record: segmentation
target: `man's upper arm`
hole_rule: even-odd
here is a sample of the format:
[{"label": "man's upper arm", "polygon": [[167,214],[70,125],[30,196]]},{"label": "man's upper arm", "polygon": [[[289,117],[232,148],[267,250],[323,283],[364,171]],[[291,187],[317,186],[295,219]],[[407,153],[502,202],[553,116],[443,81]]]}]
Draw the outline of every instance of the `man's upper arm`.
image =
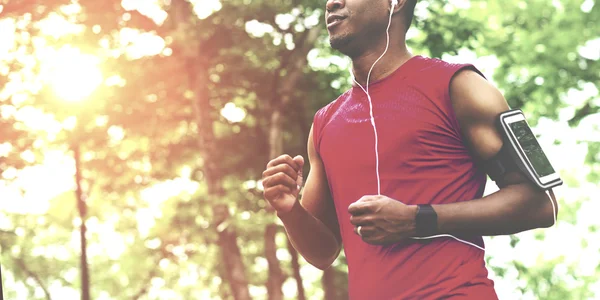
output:
[{"label": "man's upper arm", "polygon": [[[455,75],[450,85],[450,94],[452,103],[464,140],[477,160],[481,162],[491,159],[499,152],[503,145],[503,141],[499,131],[496,127],[495,121],[499,114],[510,109],[504,97],[497,88],[476,72],[471,70],[464,70]],[[518,172],[512,172],[504,175],[498,183],[500,187],[512,184],[524,183],[528,181],[524,175]]]},{"label": "man's upper arm", "polygon": [[307,146],[310,169],[303,192],[301,202],[303,207],[310,213],[326,225],[334,234],[341,244],[341,239],[336,211],[331,195],[323,163],[315,148],[313,141],[313,129],[311,126]]},{"label": "man's upper arm", "polygon": [[[450,95],[453,107],[465,142],[478,161],[485,161],[491,159],[499,152],[503,145],[503,139],[495,124],[496,119],[499,114],[510,109],[505,99],[498,89],[491,84],[480,75],[470,69],[458,73],[450,83]],[[524,185],[535,186],[520,171],[505,173],[497,183],[501,189],[511,185]],[[534,197],[531,199],[542,200],[549,199],[544,191],[534,188],[540,197]],[[557,203],[552,198],[552,211],[556,214]]]},{"label": "man's upper arm", "polygon": [[498,89],[481,76],[474,71],[470,70],[464,70],[455,75],[450,85],[450,93],[452,104],[464,138],[471,150],[478,160],[488,160],[498,153],[502,146],[502,138],[495,125],[495,120],[499,114],[510,109],[505,99]]}]

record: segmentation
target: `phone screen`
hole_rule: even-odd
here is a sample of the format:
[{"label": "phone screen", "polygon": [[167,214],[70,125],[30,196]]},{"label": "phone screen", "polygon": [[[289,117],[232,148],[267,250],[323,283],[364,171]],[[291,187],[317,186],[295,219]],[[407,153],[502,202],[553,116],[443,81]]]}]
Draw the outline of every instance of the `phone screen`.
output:
[{"label": "phone screen", "polygon": [[534,169],[538,176],[539,177],[547,176],[555,173],[555,171],[544,153],[535,136],[526,122],[525,120],[511,123],[509,125],[517,139],[517,140]]}]

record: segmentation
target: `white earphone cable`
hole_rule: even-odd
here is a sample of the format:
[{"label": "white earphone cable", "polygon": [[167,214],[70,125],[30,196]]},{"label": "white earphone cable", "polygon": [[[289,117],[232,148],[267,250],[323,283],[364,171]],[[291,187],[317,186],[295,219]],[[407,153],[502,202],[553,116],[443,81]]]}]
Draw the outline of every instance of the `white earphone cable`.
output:
[{"label": "white earphone cable", "polygon": [[452,235],[448,234],[438,234],[440,235],[436,235],[424,237],[411,237],[411,239],[420,240],[431,239],[443,237],[449,237],[454,239],[465,244],[475,247],[482,250],[483,251],[485,251],[486,250],[482,247],[473,243],[460,239]]},{"label": "white earphone cable", "polygon": [[375,122],[373,112],[373,107],[371,97],[368,90],[369,88],[370,75],[374,67],[379,61],[388,51],[390,39],[389,38],[389,31],[393,14],[393,9],[395,5],[395,2],[393,2],[390,11],[389,19],[386,31],[387,38],[386,47],[383,53],[374,63],[371,67],[368,73],[366,84],[366,89],[358,82],[353,73],[353,79],[356,84],[364,91],[367,96],[369,102],[370,108],[370,113],[371,123],[374,129],[375,141],[376,168],[377,184],[377,194],[381,196],[381,190],[379,168],[378,140],[378,136]]},{"label": "white earphone cable", "polygon": [[[371,97],[369,93],[369,86],[370,76],[372,71],[375,66],[387,52],[389,47],[390,38],[389,37],[389,29],[391,25],[391,22],[395,5],[396,5],[395,1],[392,1],[392,6],[390,10],[389,20],[387,25],[386,34],[387,38],[386,47],[383,53],[374,63],[371,67],[368,74],[366,84],[366,88],[361,85],[356,79],[356,77],[352,73],[354,82],[364,91],[367,96],[369,102],[371,123],[374,131],[375,141],[376,172],[377,180],[377,195],[381,195],[381,189],[379,169],[378,139],[378,135],[373,113],[373,106]],[[412,237],[412,239],[419,240],[430,239],[442,237],[449,237],[466,244],[477,248],[485,251],[485,249],[471,242],[465,241],[454,236],[449,234],[441,234],[439,235],[430,236],[424,237]]]},{"label": "white earphone cable", "polygon": [[[463,240],[451,235],[447,234],[439,234],[441,235],[437,235],[425,237],[412,237],[412,239],[415,239],[419,240],[436,238],[441,237],[449,237],[461,242],[472,246],[482,250],[485,251],[485,249],[473,243],[466,241]],[[557,221],[556,212],[556,207],[554,201],[556,201],[555,196],[553,190],[548,190],[550,201],[552,205],[553,211],[553,219],[554,221],[553,226],[555,225]]]}]

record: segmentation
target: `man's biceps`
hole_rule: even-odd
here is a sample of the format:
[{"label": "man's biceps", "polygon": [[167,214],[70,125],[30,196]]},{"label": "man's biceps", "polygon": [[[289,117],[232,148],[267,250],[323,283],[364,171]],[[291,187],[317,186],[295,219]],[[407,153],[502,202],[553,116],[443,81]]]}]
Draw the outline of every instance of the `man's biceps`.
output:
[{"label": "man's biceps", "polygon": [[501,149],[503,145],[503,140],[501,135],[499,131],[493,126],[486,124],[481,124],[478,126],[474,126],[469,129],[467,137],[469,146],[470,146],[473,153],[478,156],[478,159],[483,160],[487,160],[493,157],[498,154]]}]

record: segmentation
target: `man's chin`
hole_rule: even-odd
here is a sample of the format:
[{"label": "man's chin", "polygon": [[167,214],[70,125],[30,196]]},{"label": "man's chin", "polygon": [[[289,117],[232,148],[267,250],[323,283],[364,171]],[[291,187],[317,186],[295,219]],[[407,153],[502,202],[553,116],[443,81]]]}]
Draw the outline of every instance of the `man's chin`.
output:
[{"label": "man's chin", "polygon": [[330,45],[332,49],[345,53],[346,48],[347,48],[350,41],[350,39],[346,36],[339,36],[331,37],[330,35]]}]

